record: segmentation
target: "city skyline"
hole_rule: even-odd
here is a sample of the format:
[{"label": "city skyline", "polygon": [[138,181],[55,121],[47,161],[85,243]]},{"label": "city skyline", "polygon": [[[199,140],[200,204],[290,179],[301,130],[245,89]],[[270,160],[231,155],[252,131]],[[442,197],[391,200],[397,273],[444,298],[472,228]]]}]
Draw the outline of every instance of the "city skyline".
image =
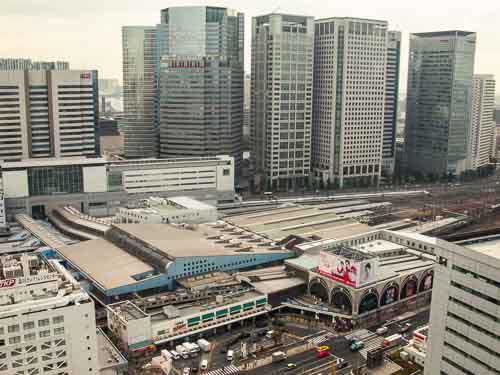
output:
[{"label": "city skyline", "polygon": [[[147,25],[160,23],[157,10],[166,6],[163,2],[155,0],[145,3],[138,3],[131,0],[121,1],[111,0],[104,4],[91,0],[79,5],[79,12],[74,12],[73,5],[57,0],[51,2],[43,0],[26,7],[26,2],[10,0],[2,1],[0,20],[0,34],[5,35],[0,55],[6,57],[24,57],[38,59],[68,60],[74,69],[87,68],[91,66],[99,70],[101,77],[122,79],[121,36],[121,25]],[[316,18],[331,17],[358,17],[388,21],[392,28],[403,32],[402,39],[401,81],[406,81],[409,33],[457,29],[470,31],[478,33],[478,40],[475,73],[500,75],[500,68],[496,62],[500,57],[500,53],[497,48],[496,27],[495,21],[500,15],[500,10],[482,0],[474,7],[479,10],[472,15],[469,8],[449,1],[437,3],[426,0],[420,3],[417,9],[404,8],[401,4],[393,0],[384,0],[375,4],[364,1],[357,1],[344,7],[330,4],[313,5],[301,0],[293,1],[287,4],[268,4],[260,0],[253,2],[252,6],[233,0],[225,2],[196,1],[188,3],[183,1],[173,0],[167,6],[192,5],[208,5],[229,7],[245,13],[246,32],[245,39],[245,71],[250,72],[250,31],[251,17],[274,12],[308,15]],[[17,37],[21,32],[29,37],[19,43]],[[40,17],[47,22],[40,28]],[[432,15],[428,11],[428,5],[432,5]],[[61,47],[64,43],[64,53],[61,53]],[[404,84],[399,91],[405,92]],[[64,33],[60,32],[61,28],[65,29]]]}]

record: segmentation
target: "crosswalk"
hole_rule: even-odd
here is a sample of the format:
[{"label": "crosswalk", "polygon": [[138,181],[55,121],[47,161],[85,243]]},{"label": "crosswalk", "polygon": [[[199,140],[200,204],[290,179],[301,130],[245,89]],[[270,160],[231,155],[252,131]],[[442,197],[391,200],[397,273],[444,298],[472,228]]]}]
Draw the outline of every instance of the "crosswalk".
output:
[{"label": "crosswalk", "polygon": [[204,375],[227,375],[236,374],[240,372],[240,369],[237,367],[233,365],[229,365],[222,368],[216,369],[215,369],[205,373]]},{"label": "crosswalk", "polygon": [[366,360],[367,358],[367,352],[373,349],[380,348],[384,340],[384,338],[379,336],[373,336],[363,341],[365,345],[364,348],[360,349],[359,352]]},{"label": "crosswalk", "polygon": [[334,334],[330,332],[327,332],[323,334],[318,336],[313,337],[307,340],[310,343],[314,343],[312,344],[318,345],[329,340],[335,336]]}]

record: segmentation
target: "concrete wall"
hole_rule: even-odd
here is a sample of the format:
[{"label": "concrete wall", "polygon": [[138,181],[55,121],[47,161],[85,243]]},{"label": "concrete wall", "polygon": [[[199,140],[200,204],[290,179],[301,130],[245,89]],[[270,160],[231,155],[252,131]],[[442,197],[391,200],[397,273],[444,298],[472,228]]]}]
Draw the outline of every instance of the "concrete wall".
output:
[{"label": "concrete wall", "polygon": [[15,171],[7,171],[3,172],[3,182],[4,196],[6,199],[11,198],[29,197],[28,179],[27,170],[17,170]]},{"label": "concrete wall", "polygon": [[85,193],[106,192],[107,190],[107,179],[106,168],[103,164],[102,166],[83,167],[83,187]]}]

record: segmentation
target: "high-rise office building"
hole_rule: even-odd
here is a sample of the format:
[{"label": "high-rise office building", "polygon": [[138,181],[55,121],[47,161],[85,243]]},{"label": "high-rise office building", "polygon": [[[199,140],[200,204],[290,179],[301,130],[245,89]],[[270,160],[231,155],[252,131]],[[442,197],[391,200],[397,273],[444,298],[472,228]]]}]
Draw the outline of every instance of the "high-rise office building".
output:
[{"label": "high-rise office building", "polygon": [[[313,168],[316,178],[339,187],[378,183],[381,174],[384,128],[394,125],[397,96],[397,73],[399,61],[398,56],[397,34],[390,36],[395,40],[388,51],[388,33],[386,21],[346,18],[329,18],[315,21],[315,35],[313,137]],[[386,63],[389,53],[391,57],[390,68]],[[386,77],[390,71],[390,83],[386,85]],[[390,102],[393,106],[388,106],[385,112],[386,102]]]},{"label": "high-rise office building", "polygon": [[96,140],[96,135],[98,120],[98,96],[97,71],[72,70],[58,71],[54,70],[40,71],[16,70],[14,71],[0,71],[0,137],[2,141],[0,145],[0,160],[7,161],[18,161],[22,159],[33,158],[81,156],[93,157],[99,154],[99,144]]},{"label": "high-rise office building", "polygon": [[496,156],[496,128],[494,116],[495,104],[495,80],[493,75],[474,75],[473,80],[472,108],[471,145],[471,165],[473,169],[481,168],[489,164],[492,157]]},{"label": "high-rise office building", "polygon": [[429,343],[425,365],[425,375],[498,375],[500,367],[500,322],[499,318],[500,294],[500,268],[499,243],[496,241],[468,244],[461,246],[449,243],[445,246],[436,246],[435,251],[439,261],[434,270],[434,281],[431,306]]},{"label": "high-rise office building", "polygon": [[205,6],[191,6],[164,8],[161,13],[161,22],[157,30],[159,66],[159,86],[158,91],[160,156],[169,158],[226,155],[234,157],[237,171],[241,162],[242,154],[244,54],[244,14],[231,9]]},{"label": "high-rise office building", "polygon": [[400,70],[401,40],[401,32],[397,31],[388,31],[386,70],[386,80],[384,116],[383,148],[382,153],[382,173],[393,176],[395,168],[395,161],[396,131],[398,111],[399,76]]},{"label": "high-rise office building", "polygon": [[127,26],[122,28],[123,68],[123,87],[124,113],[122,123],[124,134],[124,154],[126,158],[133,158],[156,157],[158,153],[158,137],[156,107],[157,90],[156,77],[157,51],[156,26]]},{"label": "high-rise office building", "polygon": [[313,72],[314,22],[313,17],[280,14],[271,14],[252,18],[252,61],[251,84],[251,121],[252,155],[257,176],[263,179],[268,188],[277,189],[285,189],[307,183],[310,172],[311,149],[312,99]]},{"label": "high-rise office building", "polygon": [[61,61],[32,61],[31,59],[17,58],[0,58],[0,70],[70,70],[69,62]]},{"label": "high-rise office building", "polygon": [[472,84],[476,39],[476,33],[464,31],[445,31],[411,34],[410,41],[405,138],[406,161],[409,172],[439,176],[446,174],[459,175],[469,168],[470,151]]},{"label": "high-rise office building", "polygon": [[251,78],[250,74],[245,74],[244,81],[244,103],[243,126],[243,136],[250,136],[250,120],[251,98]]}]

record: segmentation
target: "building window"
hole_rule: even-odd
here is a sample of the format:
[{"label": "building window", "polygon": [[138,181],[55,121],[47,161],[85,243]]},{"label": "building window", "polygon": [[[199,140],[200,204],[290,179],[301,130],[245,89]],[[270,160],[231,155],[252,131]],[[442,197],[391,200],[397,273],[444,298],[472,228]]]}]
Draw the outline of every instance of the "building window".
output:
[{"label": "building window", "polygon": [[32,320],[31,322],[27,322],[23,323],[23,330],[27,330],[32,329],[35,327],[35,324]]},{"label": "building window", "polygon": [[17,323],[16,325],[12,325],[8,326],[8,333],[12,333],[19,332],[20,328],[20,327]]},{"label": "building window", "polygon": [[24,341],[31,341],[36,339],[36,335],[33,331],[33,333],[29,333],[24,335]]},{"label": "building window", "polygon": [[9,340],[9,344],[16,344],[21,342],[21,337],[19,336],[13,336],[15,337],[10,337]]},{"label": "building window", "polygon": [[38,196],[43,195],[50,195],[58,193],[65,193],[69,194],[74,193],[79,193],[83,192],[83,178],[82,167],[77,165],[71,165],[67,166],[43,167],[33,167],[28,169],[28,183],[30,195]]},{"label": "building window", "polygon": [[46,319],[42,319],[38,321],[38,326],[41,327],[48,326],[50,324],[50,320],[48,318]]},{"label": "building window", "polygon": [[40,338],[49,337],[50,335],[50,330],[44,330],[39,332],[39,336]]},{"label": "building window", "polygon": [[53,318],[53,324],[59,324],[64,322],[64,316],[57,316]]},{"label": "building window", "polygon": [[59,328],[55,328],[54,331],[54,335],[59,335],[64,334],[64,327],[57,327]]},{"label": "building window", "polygon": [[229,176],[230,174],[230,169],[224,168],[223,171],[223,176]]}]

